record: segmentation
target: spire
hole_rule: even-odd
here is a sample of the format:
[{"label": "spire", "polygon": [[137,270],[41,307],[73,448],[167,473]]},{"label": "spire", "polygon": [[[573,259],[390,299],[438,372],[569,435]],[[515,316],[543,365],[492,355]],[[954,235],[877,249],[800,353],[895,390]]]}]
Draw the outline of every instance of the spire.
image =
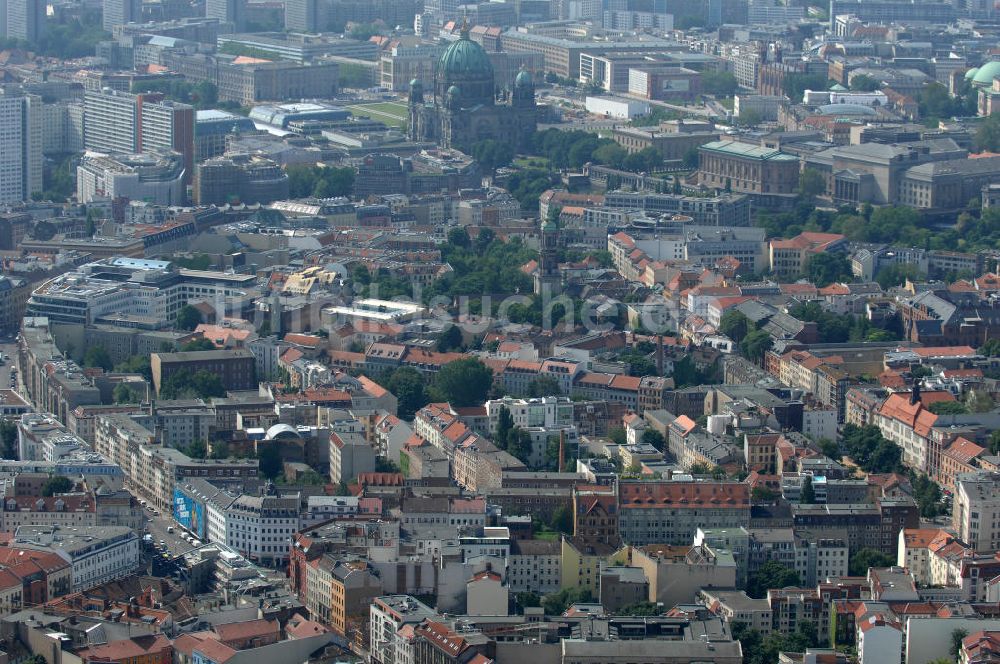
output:
[{"label": "spire", "polygon": [[470,28],[468,21],[468,17],[469,16],[465,15],[460,29],[460,38],[462,39],[469,40]]}]

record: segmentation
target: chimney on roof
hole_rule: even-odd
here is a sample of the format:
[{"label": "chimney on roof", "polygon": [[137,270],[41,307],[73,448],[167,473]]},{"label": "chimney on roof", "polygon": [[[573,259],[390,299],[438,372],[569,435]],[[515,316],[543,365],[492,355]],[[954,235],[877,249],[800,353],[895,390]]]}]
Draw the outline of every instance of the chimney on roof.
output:
[{"label": "chimney on roof", "polygon": [[915,405],[920,402],[920,379],[915,379],[912,389],[910,399],[910,404]]}]

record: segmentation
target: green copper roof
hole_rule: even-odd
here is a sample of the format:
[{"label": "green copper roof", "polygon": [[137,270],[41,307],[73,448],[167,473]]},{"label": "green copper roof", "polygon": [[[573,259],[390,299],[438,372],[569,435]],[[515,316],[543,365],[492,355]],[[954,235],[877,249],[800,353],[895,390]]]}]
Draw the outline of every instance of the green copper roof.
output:
[{"label": "green copper roof", "polygon": [[716,152],[764,161],[797,161],[800,159],[792,154],[783,153],[779,150],[761,147],[735,141],[715,141],[700,146],[699,150]]},{"label": "green copper roof", "polygon": [[462,37],[448,46],[442,56],[439,64],[441,72],[446,76],[460,76],[479,75],[485,77],[492,75],[493,67],[486,53],[482,47],[468,38],[467,32],[463,32]]},{"label": "green copper roof", "polygon": [[973,83],[987,86],[992,85],[992,81],[996,78],[1000,77],[1000,61],[992,61],[985,64],[977,70],[976,74],[972,78]]}]

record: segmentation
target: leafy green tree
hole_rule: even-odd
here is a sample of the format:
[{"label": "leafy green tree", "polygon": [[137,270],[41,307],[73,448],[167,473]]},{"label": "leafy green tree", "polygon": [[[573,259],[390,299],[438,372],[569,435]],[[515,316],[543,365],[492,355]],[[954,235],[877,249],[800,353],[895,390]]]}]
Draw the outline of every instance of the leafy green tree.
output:
[{"label": "leafy green tree", "polygon": [[85,367],[100,368],[106,371],[111,371],[113,367],[113,363],[107,350],[101,345],[96,345],[88,347],[83,359],[83,363]]},{"label": "leafy green tree", "polygon": [[888,289],[905,284],[906,280],[921,280],[923,276],[916,265],[901,263],[894,263],[883,268],[876,274],[875,281],[884,289]]},{"label": "leafy green tree", "polygon": [[192,352],[216,350],[216,346],[211,341],[204,337],[200,337],[184,344],[181,346],[180,350],[186,352]]},{"label": "leafy green tree", "polygon": [[17,446],[18,432],[16,424],[6,419],[0,419],[0,454],[4,460],[17,460]]},{"label": "leafy green tree", "polygon": [[190,331],[194,330],[197,326],[203,322],[201,314],[198,309],[190,305],[185,305],[178,310],[176,317],[176,325],[178,329]]},{"label": "leafy green tree", "polygon": [[901,459],[901,449],[896,445],[885,439],[877,426],[871,425],[860,427],[853,424],[847,424],[842,428],[841,441],[841,447],[857,465],[867,472],[902,472],[904,468]]},{"label": "leafy green tree", "polygon": [[412,367],[400,367],[393,371],[382,385],[397,398],[397,413],[400,418],[408,421],[412,421],[416,412],[427,404],[429,400],[423,375],[416,369]]},{"label": "leafy green tree", "polygon": [[514,594],[514,602],[518,612],[523,614],[523,608],[541,607],[542,597],[534,592],[518,592]]},{"label": "leafy green tree", "polygon": [[801,582],[798,572],[775,560],[768,560],[760,566],[758,570],[747,579],[747,594],[755,598],[766,598],[768,589],[778,589],[790,586],[796,586]]},{"label": "leafy green tree", "polygon": [[573,535],[573,517],[571,509],[565,505],[559,505],[553,512],[548,526],[553,530],[568,535]]},{"label": "leafy green tree", "polygon": [[759,485],[753,487],[751,493],[752,501],[760,503],[772,503],[779,497],[778,493],[764,486]]},{"label": "leafy green tree", "polygon": [[597,148],[592,155],[595,162],[615,168],[621,168],[624,161],[629,154],[623,147],[616,143],[608,143]]},{"label": "leafy green tree", "polygon": [[841,454],[839,445],[835,441],[825,438],[820,439],[818,444],[821,452],[829,458],[839,462],[842,456]]},{"label": "leafy green tree", "polygon": [[194,440],[184,450],[185,454],[186,454],[193,459],[205,459],[209,453],[205,441],[201,440]]},{"label": "leafy green tree", "polygon": [[562,395],[562,389],[558,380],[550,376],[543,375],[535,378],[530,381],[528,385],[528,398],[539,398],[549,396],[558,396]]},{"label": "leafy green tree", "polygon": [[342,168],[322,166],[292,165],[285,169],[289,179],[289,193],[292,198],[314,197],[319,198],[329,198],[352,194],[356,172],[351,166]]},{"label": "leafy green tree", "polygon": [[127,360],[115,366],[113,370],[117,373],[126,373],[142,375],[147,381],[152,381],[152,374],[150,364],[150,359],[148,355],[137,355],[131,357]]},{"label": "leafy green tree", "polygon": [[275,480],[279,475],[283,474],[283,463],[277,445],[269,445],[259,450],[257,456],[259,463],[259,473],[264,477],[271,480]]},{"label": "leafy green tree", "polygon": [[512,161],[515,156],[513,146],[507,142],[501,142],[491,139],[487,139],[473,144],[470,151],[474,159],[488,172],[492,172],[501,167],[508,166]]},{"label": "leafy green tree", "polygon": [[742,352],[746,357],[754,362],[759,363],[763,360],[764,355],[772,348],[773,341],[770,335],[764,331],[755,329],[747,333],[740,345]]},{"label": "leafy green tree", "polygon": [[818,287],[825,287],[832,283],[836,283],[852,280],[853,276],[850,263],[844,254],[823,252],[809,256],[806,265],[806,277]]},{"label": "leafy green tree", "polygon": [[219,459],[228,459],[231,455],[231,450],[229,444],[223,441],[212,442],[211,449],[210,458],[218,460]]},{"label": "leafy green tree", "polygon": [[811,475],[806,475],[804,479],[801,487],[799,503],[802,504],[815,504],[816,500],[815,492]]},{"label": "leafy green tree", "polygon": [[192,371],[188,369],[182,369],[173,374],[160,385],[159,398],[168,400],[189,397],[206,399],[214,397],[224,397],[226,392],[220,376],[214,373],[204,370]]},{"label": "leafy green tree", "polygon": [[663,451],[666,444],[663,434],[656,430],[647,427],[642,434],[642,443],[653,446],[658,450]]},{"label": "leafy green tree", "polygon": [[890,556],[872,548],[863,548],[849,557],[849,575],[854,576],[866,576],[868,572],[869,568],[881,568],[890,567],[894,565],[896,561]]},{"label": "leafy green tree", "polygon": [[728,97],[734,95],[738,89],[738,83],[736,78],[731,72],[721,71],[717,72],[713,71],[704,71],[702,74],[702,88],[705,93],[717,96]]},{"label": "leafy green tree", "polygon": [[979,353],[988,357],[996,357],[1000,356],[1000,339],[994,338],[988,340],[983,346],[979,348]]},{"label": "leafy green tree", "polygon": [[457,325],[451,325],[441,333],[437,340],[436,345],[438,352],[447,352],[456,349],[461,349],[463,342],[461,330]]},{"label": "leafy green tree", "polygon": [[561,615],[567,608],[573,604],[590,602],[594,601],[594,596],[589,590],[578,587],[571,587],[562,590],[557,593],[553,593],[546,596],[542,599],[542,605],[545,611],[546,615],[555,616]]},{"label": "leafy green tree", "polygon": [[994,113],[983,120],[979,126],[976,133],[974,143],[977,150],[981,151],[996,152],[1000,152],[1000,113]]},{"label": "leafy green tree", "polygon": [[348,36],[353,39],[360,41],[368,41],[371,37],[382,34],[382,29],[377,23],[359,23],[352,26],[348,32]]},{"label": "leafy green tree", "polygon": [[42,496],[49,497],[59,494],[70,492],[75,486],[73,481],[69,477],[58,475],[49,478],[42,486]]},{"label": "leafy green tree", "polygon": [[740,344],[746,336],[752,325],[749,319],[739,310],[734,308],[726,311],[721,318],[719,328],[719,332],[733,340],[734,343]]},{"label": "leafy green tree", "polygon": [[819,91],[827,89],[828,79],[825,74],[788,74],[783,79],[782,87],[785,94],[796,103],[802,100],[805,90],[810,90]]},{"label": "leafy green tree", "polygon": [[968,414],[969,411],[965,404],[957,401],[939,401],[931,404],[928,409],[933,413],[939,415],[961,415]]},{"label": "leafy green tree", "polygon": [[615,615],[632,616],[658,616],[663,614],[663,607],[654,602],[645,601],[623,607]]},{"label": "leafy green tree", "polygon": [[627,435],[623,427],[619,426],[609,428],[608,433],[608,438],[614,443],[620,445],[625,445],[627,442]]},{"label": "leafy green tree", "polygon": [[134,404],[141,403],[142,399],[142,395],[137,392],[127,382],[120,382],[115,387],[112,393],[115,404]]},{"label": "leafy green tree", "polygon": [[493,376],[492,370],[476,357],[468,357],[446,364],[437,374],[433,382],[434,389],[447,401],[458,408],[480,404],[484,402],[492,386]]},{"label": "leafy green tree", "polygon": [[502,449],[506,449],[507,443],[510,433],[515,427],[513,417],[509,409],[505,406],[501,406],[498,415],[497,428],[495,434],[498,446]]},{"label": "leafy green tree", "polygon": [[799,176],[798,191],[799,195],[806,199],[810,200],[825,193],[826,191],[826,180],[820,172],[812,168],[806,168],[801,171]]},{"label": "leafy green tree", "polygon": [[921,513],[921,517],[930,519],[935,517],[944,512],[944,507],[941,502],[942,494],[940,486],[923,473],[911,473],[910,479],[913,490],[913,495],[916,500]]},{"label": "leafy green tree", "polygon": [[868,92],[873,92],[879,89],[881,86],[880,82],[876,79],[870,76],[862,74],[852,78],[850,82],[850,87],[851,91]]},{"label": "leafy green tree", "polygon": [[447,238],[449,244],[466,249],[470,247],[471,242],[466,228],[462,226],[452,228],[448,231]]},{"label": "leafy green tree", "polygon": [[968,410],[973,413],[983,413],[988,412],[994,409],[996,404],[988,391],[978,389],[974,389],[969,391],[966,397],[965,404]]},{"label": "leafy green tree", "polygon": [[957,663],[962,659],[961,655],[963,648],[963,641],[968,635],[968,631],[962,627],[957,629],[953,630],[950,636],[951,642],[951,651]]}]

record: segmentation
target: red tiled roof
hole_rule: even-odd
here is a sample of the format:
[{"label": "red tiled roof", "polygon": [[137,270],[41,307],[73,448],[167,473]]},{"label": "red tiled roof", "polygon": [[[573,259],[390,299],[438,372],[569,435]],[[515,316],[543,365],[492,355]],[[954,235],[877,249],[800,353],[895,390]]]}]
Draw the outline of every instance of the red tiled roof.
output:
[{"label": "red tiled roof", "polygon": [[277,635],[281,632],[279,624],[276,620],[258,619],[256,620],[216,625],[213,629],[220,639],[225,642],[237,640],[251,639],[258,636]]},{"label": "red tiled roof", "polygon": [[749,508],[749,487],[746,483],[726,482],[644,482],[640,483],[622,483],[619,488],[619,505],[621,509],[663,508],[661,507],[701,509]]}]

